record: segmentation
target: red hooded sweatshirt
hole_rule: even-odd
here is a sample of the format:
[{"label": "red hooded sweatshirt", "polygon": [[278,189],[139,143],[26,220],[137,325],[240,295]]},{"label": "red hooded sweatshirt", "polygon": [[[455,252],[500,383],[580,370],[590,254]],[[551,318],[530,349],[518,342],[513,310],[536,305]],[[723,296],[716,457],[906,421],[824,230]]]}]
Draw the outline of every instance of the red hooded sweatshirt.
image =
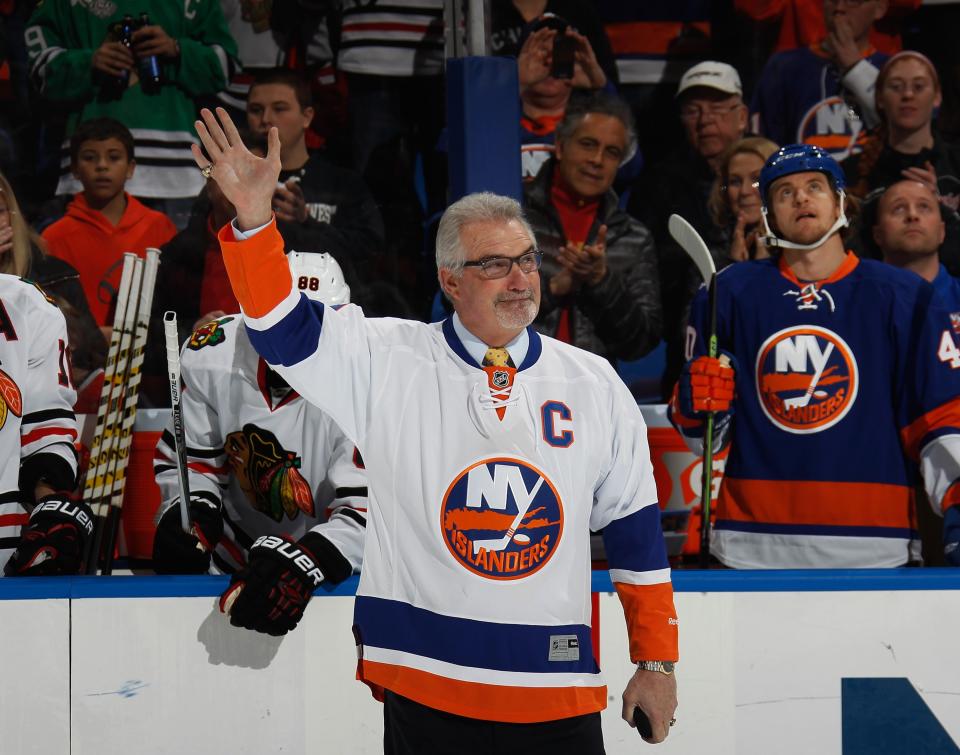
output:
[{"label": "red hooded sweatshirt", "polygon": [[99,326],[112,325],[108,319],[112,300],[119,286],[123,255],[128,250],[144,257],[147,247],[159,247],[171,239],[177,232],[171,220],[164,214],[147,208],[132,196],[126,194],[127,206],[118,224],[115,228],[103,213],[89,207],[82,193],[78,193],[68,206],[65,216],[45,229],[42,234],[48,245],[51,254],[69,263],[76,268],[93,317]]}]

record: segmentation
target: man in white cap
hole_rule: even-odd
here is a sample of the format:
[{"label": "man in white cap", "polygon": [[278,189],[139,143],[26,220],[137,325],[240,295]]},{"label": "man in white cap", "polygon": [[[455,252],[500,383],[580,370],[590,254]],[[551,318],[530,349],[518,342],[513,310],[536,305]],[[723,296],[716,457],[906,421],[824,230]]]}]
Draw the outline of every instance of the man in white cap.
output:
[{"label": "man in white cap", "polygon": [[681,152],[669,156],[646,171],[633,191],[628,211],[653,232],[657,250],[663,308],[664,338],[667,344],[667,365],[662,385],[664,396],[669,395],[683,365],[683,335],[690,303],[700,281],[698,274],[684,253],[668,234],[667,221],[672,213],[680,214],[696,228],[713,252],[719,269],[729,262],[726,256],[728,243],[711,218],[707,202],[721,156],[730,145],[742,138],[747,128],[748,112],[743,100],[740,77],[735,68],[723,62],[705,61],[690,68],[681,79],[676,96],[680,117],[687,143]]}]

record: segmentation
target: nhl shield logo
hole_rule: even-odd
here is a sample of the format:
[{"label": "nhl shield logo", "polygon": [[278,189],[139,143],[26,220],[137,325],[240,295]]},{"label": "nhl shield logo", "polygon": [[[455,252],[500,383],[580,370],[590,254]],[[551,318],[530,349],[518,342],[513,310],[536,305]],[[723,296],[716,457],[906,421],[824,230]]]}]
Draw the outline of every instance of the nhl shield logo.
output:
[{"label": "nhl shield logo", "polygon": [[761,407],[770,421],[785,431],[798,434],[816,433],[833,426],[844,418],[855,402],[859,386],[858,367],[852,351],[842,338],[828,329],[814,326],[799,326],[781,330],[768,338],[759,351],[756,366],[756,383]]},{"label": "nhl shield logo", "polygon": [[499,389],[505,389],[510,383],[510,378],[509,373],[503,370],[494,370],[491,380],[493,386]]},{"label": "nhl shield logo", "polygon": [[444,493],[440,514],[441,536],[454,559],[466,569],[485,578],[500,580],[520,579],[536,572],[548,562],[555,552],[562,536],[563,524],[563,507],[555,486],[541,471],[521,460],[510,458],[490,458],[475,463],[458,474]]},{"label": "nhl shield logo", "polygon": [[960,337],[960,312],[954,312],[950,314],[950,321],[953,332]]}]

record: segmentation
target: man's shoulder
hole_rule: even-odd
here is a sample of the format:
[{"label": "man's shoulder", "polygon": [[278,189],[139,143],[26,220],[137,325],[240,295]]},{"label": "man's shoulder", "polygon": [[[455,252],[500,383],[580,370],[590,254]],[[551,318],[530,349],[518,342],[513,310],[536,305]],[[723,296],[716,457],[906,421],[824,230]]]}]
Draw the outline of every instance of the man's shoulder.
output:
[{"label": "man's shoulder", "polygon": [[810,45],[782,50],[773,54],[764,66],[763,72],[765,75],[769,71],[780,71],[787,70],[797,67],[809,67],[813,65],[820,67],[829,64],[829,58],[815,51]]}]

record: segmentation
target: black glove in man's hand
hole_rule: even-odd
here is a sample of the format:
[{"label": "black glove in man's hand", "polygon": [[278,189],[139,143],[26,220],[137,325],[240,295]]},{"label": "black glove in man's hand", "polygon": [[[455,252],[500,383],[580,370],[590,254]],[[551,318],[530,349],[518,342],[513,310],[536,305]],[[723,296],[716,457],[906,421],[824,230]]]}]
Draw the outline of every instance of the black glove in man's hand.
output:
[{"label": "black glove in man's hand", "polygon": [[320,537],[309,533],[299,542],[280,536],[268,535],[258,538],[249,552],[248,565],[233,575],[230,585],[220,598],[220,610],[230,615],[231,624],[276,636],[283,635],[295,628],[301,618],[314,590],[325,578],[318,567],[316,558],[308,547],[310,537]]},{"label": "black glove in man's hand", "polygon": [[42,498],[37,502],[27,525],[23,528],[17,549],[4,568],[6,576],[53,576],[77,574],[80,570],[86,543],[93,531],[93,515],[90,507],[81,501],[73,501],[61,495],[51,495]]},{"label": "black glove in man's hand", "polygon": [[223,536],[223,519],[218,506],[204,499],[192,499],[190,505],[190,516],[193,524],[192,533],[188,534],[182,530],[179,505],[173,505],[166,510],[159,520],[153,546],[153,569],[159,574],[206,574],[210,567],[210,553]]}]

